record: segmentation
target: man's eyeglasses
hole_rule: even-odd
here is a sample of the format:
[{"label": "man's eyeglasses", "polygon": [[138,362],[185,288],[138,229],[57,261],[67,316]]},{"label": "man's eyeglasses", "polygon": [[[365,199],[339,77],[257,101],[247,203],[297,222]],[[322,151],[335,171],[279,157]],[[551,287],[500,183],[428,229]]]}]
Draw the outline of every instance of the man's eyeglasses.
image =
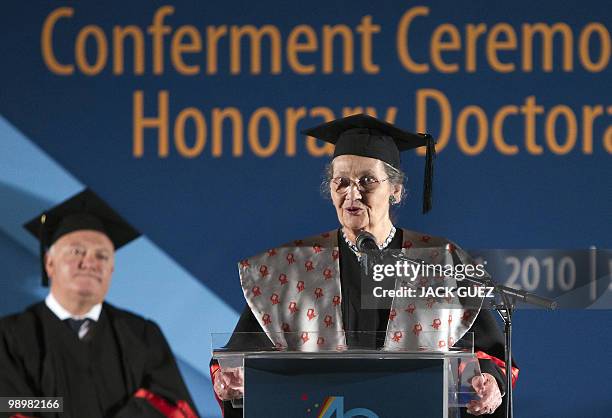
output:
[{"label": "man's eyeglasses", "polygon": [[388,180],[390,178],[380,179],[370,176],[364,176],[356,180],[346,177],[335,177],[331,179],[331,183],[334,187],[334,190],[338,193],[342,194],[347,193],[352,185],[354,184],[360,192],[371,192],[377,188],[383,182]]}]

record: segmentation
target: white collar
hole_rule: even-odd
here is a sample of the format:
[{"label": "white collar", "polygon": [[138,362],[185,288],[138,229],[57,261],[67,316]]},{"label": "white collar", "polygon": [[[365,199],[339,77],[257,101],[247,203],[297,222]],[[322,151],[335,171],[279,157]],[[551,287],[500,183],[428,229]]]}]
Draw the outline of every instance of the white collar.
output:
[{"label": "white collar", "polygon": [[96,321],[98,321],[101,313],[102,307],[101,303],[95,305],[84,315],[73,315],[62,306],[53,295],[51,292],[45,299],[45,303],[48,308],[62,321],[69,318],[78,319],[83,319],[87,318]]}]

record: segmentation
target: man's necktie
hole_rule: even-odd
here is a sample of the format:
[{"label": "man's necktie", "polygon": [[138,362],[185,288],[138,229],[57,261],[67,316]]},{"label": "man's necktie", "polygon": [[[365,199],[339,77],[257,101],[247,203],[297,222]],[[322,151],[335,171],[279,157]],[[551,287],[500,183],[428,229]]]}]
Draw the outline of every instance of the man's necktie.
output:
[{"label": "man's necktie", "polygon": [[93,321],[87,318],[83,319],[77,319],[69,318],[65,321],[73,331],[78,335],[79,339],[82,339],[88,332],[91,327]]}]

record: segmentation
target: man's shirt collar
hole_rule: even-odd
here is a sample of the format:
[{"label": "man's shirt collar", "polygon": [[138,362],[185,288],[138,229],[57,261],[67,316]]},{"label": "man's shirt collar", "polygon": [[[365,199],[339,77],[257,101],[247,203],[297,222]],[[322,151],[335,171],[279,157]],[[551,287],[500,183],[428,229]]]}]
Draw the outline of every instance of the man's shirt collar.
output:
[{"label": "man's shirt collar", "polygon": [[72,314],[63,307],[50,292],[45,299],[45,303],[48,308],[62,321],[69,318],[78,319],[90,319],[97,322],[100,316],[102,308],[102,304],[97,304],[92,307],[85,315],[81,315],[77,316]]}]

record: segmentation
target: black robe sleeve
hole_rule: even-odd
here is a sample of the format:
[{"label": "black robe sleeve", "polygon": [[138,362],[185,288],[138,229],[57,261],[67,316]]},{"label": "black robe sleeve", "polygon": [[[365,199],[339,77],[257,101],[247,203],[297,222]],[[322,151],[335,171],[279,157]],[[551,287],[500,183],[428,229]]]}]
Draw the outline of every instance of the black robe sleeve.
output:
[{"label": "black robe sleeve", "polygon": [[253,349],[273,348],[273,344],[264,331],[260,324],[255,317],[247,303],[234,330],[225,348],[231,350],[243,351]]},{"label": "black robe sleeve", "polygon": [[[481,351],[491,356],[503,361],[505,357],[504,338],[502,333],[490,310],[481,309],[474,323],[468,332],[474,332],[474,348],[475,352]],[[481,372],[490,374],[494,376],[503,395],[506,389],[506,383],[505,376],[501,369],[492,360],[480,358],[479,361]]]},{"label": "black robe sleeve", "polygon": [[[272,343],[265,333],[247,303],[228,342],[224,348],[231,351],[245,351],[250,349],[262,349],[266,347],[274,348]],[[243,410],[239,408],[233,408],[230,401],[222,401],[218,399],[220,402],[224,418],[239,418],[243,417]],[[218,362],[212,358],[210,363],[211,377],[214,383],[214,371],[218,366]]]},{"label": "black robe sleeve", "polygon": [[[198,413],[180,373],[173,354],[160,328],[153,321],[146,321],[143,343],[147,346],[146,352],[141,354],[146,357],[143,371],[140,381],[139,388],[143,388],[164,399],[176,404],[180,401],[186,401],[189,405],[193,412]],[[164,416],[145,399],[131,396],[119,411],[115,414],[115,418],[128,418],[132,417],[157,418]]]},{"label": "black robe sleeve", "polygon": [[[467,332],[474,332],[474,351],[486,353],[487,355],[503,361],[505,357],[505,344],[503,335],[491,311],[482,308],[472,326]],[[500,367],[493,361],[489,359],[479,358],[479,364],[482,373],[489,373],[495,378],[503,396],[506,390],[506,378]],[[485,417],[498,418],[504,418],[507,400],[505,395],[502,399],[502,403],[493,414],[484,415]],[[462,417],[473,417],[473,415],[468,414],[466,410],[462,408]],[[513,361],[513,367],[516,367],[514,360]]]},{"label": "black robe sleeve", "polygon": [[[34,387],[27,379],[23,360],[18,351],[18,346],[15,341],[16,335],[13,328],[13,318],[10,317],[0,320],[0,396],[39,396]],[[12,415],[8,413],[0,413],[0,417],[8,417]]]}]

